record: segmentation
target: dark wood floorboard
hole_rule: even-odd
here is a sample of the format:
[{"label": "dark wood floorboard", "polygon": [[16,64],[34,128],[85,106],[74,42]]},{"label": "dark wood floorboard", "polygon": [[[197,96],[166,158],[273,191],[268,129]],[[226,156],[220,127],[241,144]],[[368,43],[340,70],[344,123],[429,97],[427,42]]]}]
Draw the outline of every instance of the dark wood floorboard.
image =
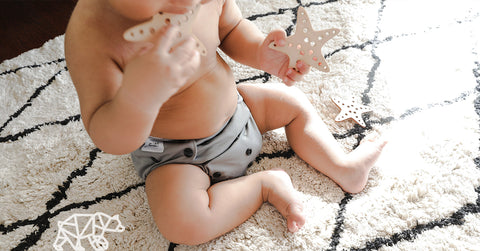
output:
[{"label": "dark wood floorboard", "polygon": [[39,47],[48,40],[64,33],[70,16],[77,0],[0,0],[0,62],[17,56],[26,51]]}]

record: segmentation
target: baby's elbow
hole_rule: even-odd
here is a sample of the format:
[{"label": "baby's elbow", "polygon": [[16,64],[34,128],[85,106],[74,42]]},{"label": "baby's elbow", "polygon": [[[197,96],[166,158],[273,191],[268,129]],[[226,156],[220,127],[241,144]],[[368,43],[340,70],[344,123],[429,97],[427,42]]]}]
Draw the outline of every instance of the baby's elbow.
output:
[{"label": "baby's elbow", "polygon": [[135,150],[127,150],[123,148],[116,147],[112,147],[100,146],[97,144],[96,145],[97,147],[104,152],[109,154],[116,155],[123,155],[128,154],[134,151]]},{"label": "baby's elbow", "polygon": [[116,131],[102,128],[101,130],[96,130],[92,127],[87,129],[88,134],[94,145],[104,152],[110,154],[117,155],[121,155],[128,154],[136,150],[144,143],[138,135],[130,134],[123,132]]},{"label": "baby's elbow", "polygon": [[140,147],[142,143],[130,140],[121,136],[122,135],[116,136],[100,135],[91,134],[90,137],[92,140],[94,145],[104,152],[109,154],[116,155],[121,155],[128,154],[136,150]]},{"label": "baby's elbow", "polygon": [[137,149],[139,148],[135,146],[131,146],[131,144],[118,142],[114,141],[110,142],[99,142],[93,141],[94,144],[101,150],[106,153],[114,155],[122,155],[131,153]]}]

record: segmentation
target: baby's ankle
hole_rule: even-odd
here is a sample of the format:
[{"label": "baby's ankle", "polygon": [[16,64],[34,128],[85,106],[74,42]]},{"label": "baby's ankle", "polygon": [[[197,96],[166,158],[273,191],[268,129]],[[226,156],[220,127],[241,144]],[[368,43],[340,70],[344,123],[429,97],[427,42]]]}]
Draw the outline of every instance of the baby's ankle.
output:
[{"label": "baby's ankle", "polygon": [[275,169],[273,170],[265,171],[262,186],[262,193],[264,202],[268,202],[274,206],[284,215],[285,215],[288,207],[293,203],[298,203],[296,196],[296,191],[294,188],[289,175],[283,170],[279,169]]},{"label": "baby's ankle", "polygon": [[272,203],[271,199],[276,200],[271,196],[275,197],[275,195],[278,191],[278,189],[284,186],[292,186],[291,181],[289,176],[284,170],[278,169],[274,169],[272,170],[268,170],[263,172],[262,181],[262,193],[263,201]]},{"label": "baby's ankle", "polygon": [[347,158],[342,166],[338,167],[342,176],[337,177],[336,182],[345,192],[352,193],[358,193],[362,191],[365,187],[367,183],[370,171],[373,166],[374,162],[366,162],[362,160],[355,158]]}]

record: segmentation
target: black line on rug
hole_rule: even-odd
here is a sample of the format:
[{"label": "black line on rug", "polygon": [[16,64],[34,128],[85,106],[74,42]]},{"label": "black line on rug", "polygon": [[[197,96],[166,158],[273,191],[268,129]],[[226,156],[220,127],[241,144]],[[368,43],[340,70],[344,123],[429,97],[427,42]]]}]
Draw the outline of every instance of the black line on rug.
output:
[{"label": "black line on rug", "polygon": [[[473,73],[477,84],[476,89],[478,95],[480,93],[480,63],[479,61],[475,61],[474,63],[476,67],[473,69]],[[474,105],[475,111],[480,118],[480,95],[476,96],[478,97],[474,100]],[[480,168],[480,156],[476,156],[478,157],[474,158],[474,162],[479,170]],[[475,51],[473,52],[474,56],[477,56],[477,53]]]},{"label": "black line on rug", "polygon": [[374,63],[370,71],[367,76],[367,87],[364,91],[362,95],[362,101],[364,105],[367,105],[371,103],[370,99],[368,95],[373,87],[373,83],[375,82],[375,78],[377,70],[380,65],[381,61],[380,57],[376,54],[376,50],[378,42],[378,37],[381,32],[380,25],[383,16],[383,12],[385,8],[385,0],[382,0],[380,4],[381,4],[380,8],[378,11],[377,21],[377,25],[373,40],[371,52],[371,55],[374,60]]},{"label": "black line on rug", "polygon": [[294,7],[288,8],[281,8],[276,11],[266,12],[268,13],[256,14],[245,18],[251,21],[253,21],[257,19],[274,15],[281,15],[290,10],[296,16],[297,11],[300,6],[309,7],[314,6],[318,6],[336,2],[338,2],[338,0],[329,0],[322,2],[312,2],[305,4],[301,4],[301,0],[297,0],[298,5]]},{"label": "black line on rug", "polygon": [[[360,125],[356,124],[353,125],[353,128],[342,134],[333,133],[332,135],[333,135],[335,139],[343,139],[357,135],[361,135],[372,128],[370,123],[368,123],[365,128],[361,127]],[[367,114],[363,117],[365,121],[368,121],[368,114]]]},{"label": "black line on rug", "polygon": [[42,92],[44,90],[49,86],[55,81],[57,76],[58,76],[62,73],[67,71],[67,70],[66,66],[64,68],[55,73],[47,82],[47,83],[37,88],[34,92],[29,98],[24,105],[13,114],[9,116],[8,120],[0,127],[0,133],[4,130],[7,125],[16,118],[20,116],[25,110],[27,108],[31,106],[34,99],[36,99]]},{"label": "black line on rug", "polygon": [[[477,60],[476,62],[474,62],[476,66],[477,67],[473,69],[473,73],[476,79],[477,84],[476,89],[477,93],[480,92],[480,64]],[[474,102],[474,107],[477,114],[480,118],[480,96],[477,96],[477,97]]]},{"label": "black line on rug", "polygon": [[144,183],[140,183],[130,186],[123,190],[118,192],[113,192],[100,197],[98,197],[93,200],[70,204],[57,210],[52,213],[48,211],[43,214],[32,220],[23,220],[15,222],[8,226],[0,225],[0,231],[4,234],[11,232],[20,227],[29,225],[33,225],[38,228],[21,240],[19,244],[11,250],[25,250],[33,246],[38,242],[45,231],[49,229],[51,224],[50,219],[51,219],[63,212],[69,211],[73,209],[87,209],[91,206],[105,201],[109,201],[120,198],[125,195],[136,189],[145,185]]},{"label": "black line on rug", "polygon": [[456,97],[450,100],[445,100],[441,102],[429,104],[424,108],[418,107],[414,107],[406,110],[403,114],[399,116],[398,120],[402,120],[419,112],[437,107],[443,107],[449,105],[450,105],[466,100],[469,96],[473,94],[473,91],[462,92],[458,97]]},{"label": "black line on rug", "polygon": [[109,201],[120,198],[123,196],[140,187],[144,187],[146,183],[142,182],[137,184],[132,185],[121,191],[117,192],[112,192],[100,197],[96,197],[96,198],[92,200],[75,203],[70,204],[55,211],[50,215],[55,216],[62,212],[67,211],[74,209],[80,209],[78,208],[87,209],[93,205],[98,204],[105,201]]},{"label": "black line on rug", "polygon": [[19,67],[12,70],[8,70],[0,73],[0,76],[6,75],[8,74],[15,73],[25,68],[32,69],[44,66],[46,65],[57,64],[65,61],[65,58],[62,58],[48,62],[37,64],[28,65]]},{"label": "black line on rug", "polygon": [[347,50],[350,49],[355,49],[362,50],[368,46],[370,46],[376,44],[381,44],[383,43],[392,41],[392,37],[387,37],[381,41],[375,40],[374,39],[370,40],[367,41],[360,44],[347,45],[343,45],[342,47],[324,55],[324,56],[326,59],[341,51]]},{"label": "black line on rug", "polygon": [[393,234],[391,237],[387,238],[380,237],[366,243],[364,248],[353,248],[349,250],[352,250],[358,251],[363,250],[375,250],[379,249],[384,246],[388,246],[390,247],[402,241],[410,241],[414,240],[417,236],[429,230],[436,228],[442,228],[450,226],[459,226],[465,224],[465,216],[471,214],[475,214],[480,213],[480,187],[478,187],[474,190],[477,192],[478,196],[475,204],[469,203],[460,208],[459,210],[448,217],[443,219],[437,220],[424,224],[420,224],[412,229],[405,230],[399,233]]},{"label": "black line on rug", "polygon": [[168,251],[174,251],[175,247],[176,247],[179,245],[175,243],[170,243],[168,249]]},{"label": "black line on rug", "polygon": [[57,191],[52,194],[53,198],[46,202],[46,210],[50,210],[61,202],[61,200],[66,199],[67,197],[66,192],[75,178],[83,176],[87,174],[87,169],[92,166],[94,161],[97,157],[98,153],[102,152],[101,151],[100,149],[96,148],[89,153],[89,157],[90,159],[88,163],[81,168],[79,169],[74,170],[67,178],[63,183],[63,184],[58,186],[58,191]]},{"label": "black line on rug", "polygon": [[254,81],[258,79],[262,79],[263,84],[264,83],[268,82],[271,78],[272,76],[268,73],[264,72],[264,73],[250,77],[237,80],[236,83],[237,84],[238,84],[250,81]]},{"label": "black line on rug", "polygon": [[341,235],[343,231],[344,220],[345,220],[344,214],[346,210],[346,207],[349,201],[353,198],[352,194],[348,193],[345,193],[344,196],[339,205],[339,209],[335,218],[335,227],[333,231],[332,235],[330,239],[331,241],[329,245],[330,248],[327,250],[336,250],[337,247],[340,241]]},{"label": "black line on rug", "polygon": [[32,133],[41,129],[42,127],[56,125],[60,125],[64,126],[72,122],[77,122],[81,120],[81,117],[78,113],[77,115],[73,115],[63,120],[48,122],[44,122],[46,123],[39,124],[27,129],[25,129],[21,132],[12,135],[8,135],[4,137],[0,137],[0,143],[11,142],[16,141]]},{"label": "black line on rug", "polygon": [[270,153],[262,153],[257,156],[255,160],[255,162],[259,162],[263,159],[268,158],[266,159],[282,158],[289,159],[295,156],[295,152],[290,148],[291,149],[277,151]]}]

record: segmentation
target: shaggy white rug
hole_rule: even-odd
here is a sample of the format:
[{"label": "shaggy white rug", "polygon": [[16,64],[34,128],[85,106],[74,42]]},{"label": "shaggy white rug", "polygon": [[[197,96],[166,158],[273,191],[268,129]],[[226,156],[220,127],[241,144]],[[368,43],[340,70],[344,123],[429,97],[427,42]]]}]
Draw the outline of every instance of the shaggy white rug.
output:
[{"label": "shaggy white rug", "polygon": [[[305,92],[338,141],[350,152],[367,133],[380,132],[389,135],[390,142],[374,169],[363,192],[353,195],[343,192],[335,183],[300,160],[290,149],[282,130],[264,135],[264,149],[248,173],[274,168],[283,168],[290,174],[304,204],[308,223],[296,234],[288,233],[285,221],[272,206],[265,204],[246,222],[225,235],[200,246],[186,246],[169,243],[157,230],[151,217],[142,182],[135,173],[129,156],[114,156],[102,152],[91,143],[80,121],[78,101],[64,60],[62,36],[49,41],[44,46],[0,63],[0,250],[52,250],[59,228],[57,224],[78,213],[91,214],[102,212],[111,216],[117,215],[125,228],[124,232],[106,232],[104,236],[111,250],[359,250],[480,250],[480,160],[479,156],[480,76],[480,1],[386,0],[341,1],[279,0],[236,0],[245,16],[254,22],[266,33],[275,28],[286,29],[290,35],[294,30],[298,6],[305,6],[315,29],[339,28],[342,32],[326,43],[323,52],[332,72],[324,73],[313,69],[298,86]],[[363,115],[367,125],[363,128],[350,121],[334,122],[339,110],[331,101],[331,97],[346,98],[351,94],[374,111]],[[276,78],[230,61],[239,83],[279,82]],[[84,239],[81,244],[88,250],[93,250]],[[64,248],[72,250],[66,242]]]}]

